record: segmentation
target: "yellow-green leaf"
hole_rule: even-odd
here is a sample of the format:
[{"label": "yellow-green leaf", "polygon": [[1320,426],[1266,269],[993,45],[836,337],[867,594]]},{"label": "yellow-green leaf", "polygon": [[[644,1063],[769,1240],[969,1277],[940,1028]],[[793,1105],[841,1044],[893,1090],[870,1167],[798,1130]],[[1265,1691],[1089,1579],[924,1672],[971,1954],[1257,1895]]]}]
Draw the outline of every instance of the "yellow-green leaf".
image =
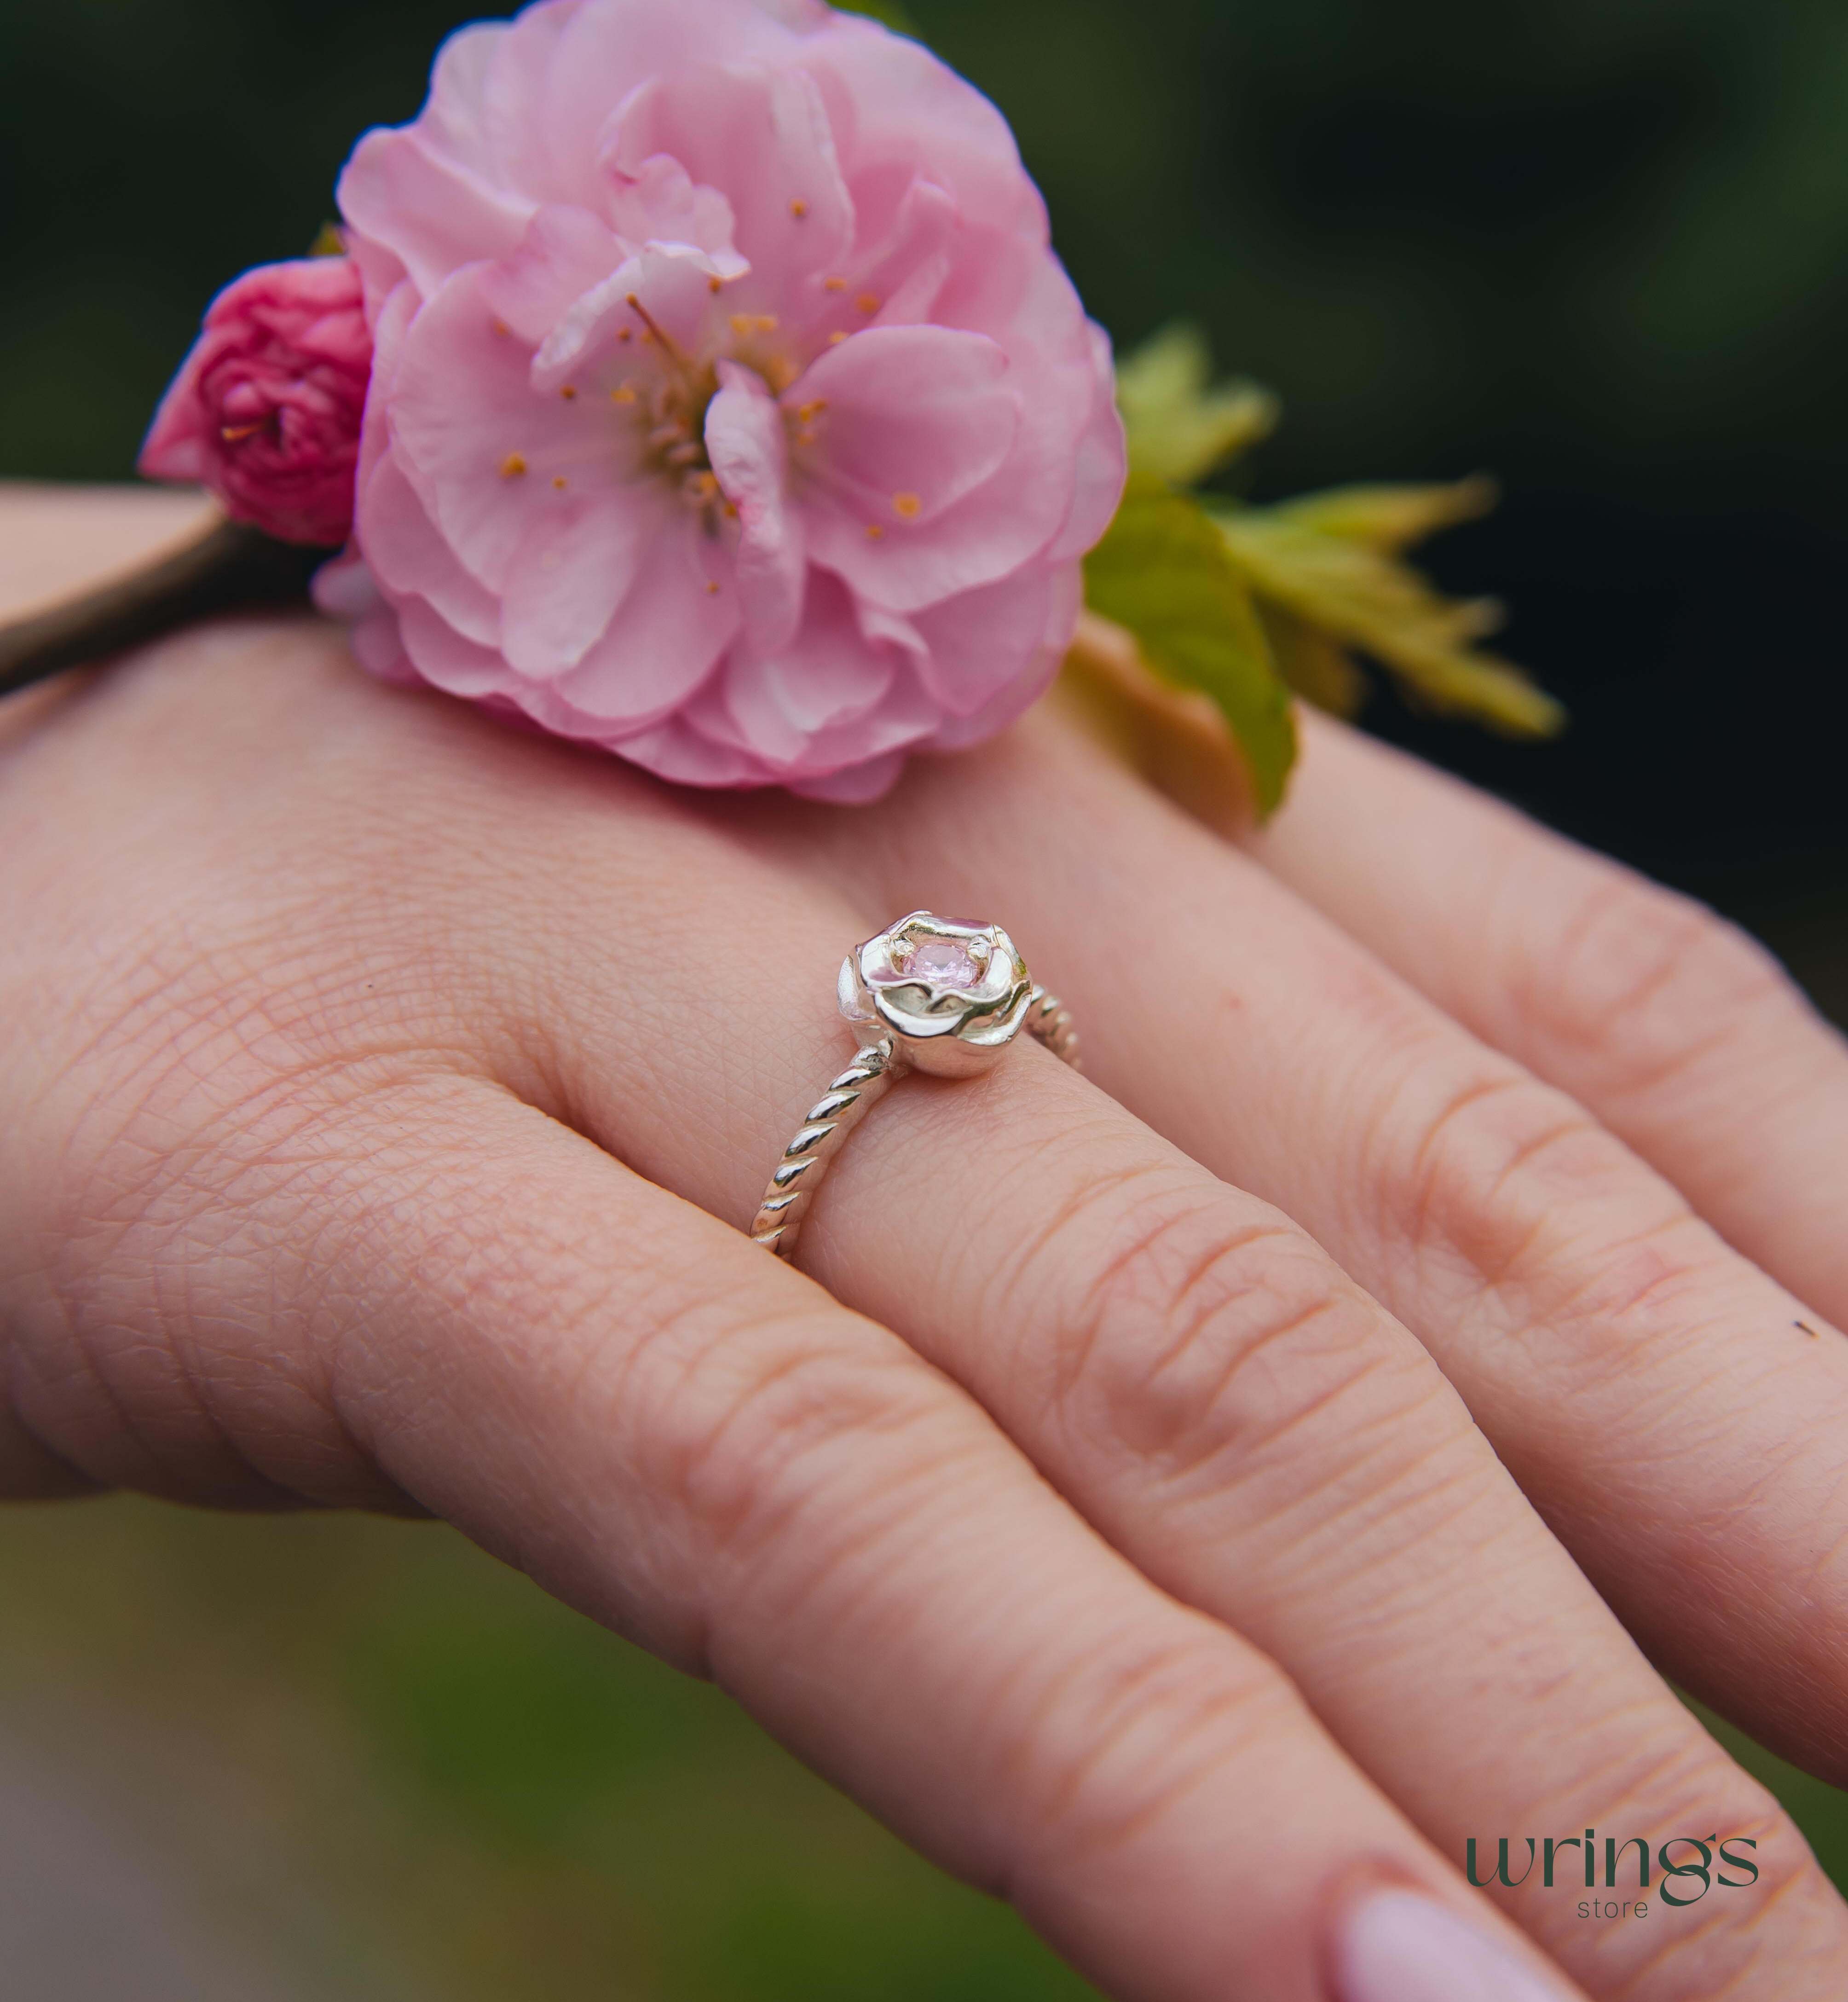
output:
[{"label": "yellow-green leaf", "polygon": [[1281,802],[1296,753],[1295,724],[1288,692],[1277,671],[1256,609],[1215,525],[1197,501],[1145,475],[1136,475],[1108,534],[1085,563],[1086,600],[1093,609],[1132,633],[1150,667],[1177,685],[1202,691],[1218,705],[1245,758],[1259,811],[1267,815]]},{"label": "yellow-green leaf", "polygon": [[1236,567],[1260,600],[1282,608],[1309,626],[1371,655],[1396,675],[1410,696],[1435,710],[1470,717],[1510,734],[1535,737],[1556,734],[1566,721],[1564,709],[1512,664],[1477,649],[1474,644],[1501,623],[1501,608],[1491,600],[1457,602],[1442,597],[1414,570],[1383,551],[1308,525],[1288,507],[1265,510],[1219,507],[1212,514]]},{"label": "yellow-green leaf", "polygon": [[1494,511],[1500,497],[1495,481],[1484,475],[1450,483],[1354,485],[1307,495],[1281,504],[1272,511],[1280,518],[1389,554],[1397,554],[1441,531],[1478,518]]},{"label": "yellow-green leaf", "polygon": [[1278,423],[1281,407],[1274,395],[1252,382],[1236,378],[1214,387],[1211,350],[1198,328],[1183,323],[1166,330],[1118,365],[1118,399],[1125,423],[1131,466],[1138,471],[1184,486],[1195,484],[1269,435]]},{"label": "yellow-green leaf", "polygon": [[1367,678],[1343,646],[1325,633],[1286,610],[1260,602],[1259,612],[1274,659],[1285,682],[1295,693],[1323,710],[1350,721],[1358,717],[1369,692]]}]

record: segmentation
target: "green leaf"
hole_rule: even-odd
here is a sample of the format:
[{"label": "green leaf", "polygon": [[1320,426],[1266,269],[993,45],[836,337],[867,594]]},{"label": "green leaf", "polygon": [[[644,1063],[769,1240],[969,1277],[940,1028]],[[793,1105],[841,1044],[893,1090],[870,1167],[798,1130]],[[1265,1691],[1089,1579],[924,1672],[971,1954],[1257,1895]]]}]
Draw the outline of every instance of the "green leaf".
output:
[{"label": "green leaf", "polygon": [[1492,512],[1499,501],[1499,491],[1494,480],[1480,475],[1452,483],[1428,485],[1359,484],[1304,496],[1272,510],[1277,518],[1390,555],[1397,554],[1435,534]]},{"label": "green leaf", "polygon": [[1364,706],[1369,690],[1368,678],[1342,645],[1314,626],[1278,607],[1259,604],[1260,616],[1278,668],[1286,684],[1295,694],[1324,711],[1349,721],[1357,718]]},{"label": "green leaf", "polygon": [[1135,475],[1111,528],[1085,563],[1086,599],[1092,609],[1131,632],[1151,668],[1177,685],[1203,692],[1219,706],[1249,766],[1258,810],[1267,816],[1281,803],[1297,752],[1295,727],[1289,695],[1277,672],[1256,608],[1213,522],[1198,502],[1145,474]]},{"label": "green leaf", "polygon": [[1203,333],[1191,324],[1178,323],[1164,330],[1119,364],[1117,373],[1118,397],[1128,434],[1131,463],[1135,470],[1183,486],[1193,486],[1269,435],[1278,421],[1281,406],[1271,392],[1247,380],[1232,380],[1214,388],[1212,354]]},{"label": "green leaf", "polygon": [[[1410,696],[1434,710],[1470,717],[1513,736],[1551,736],[1564,727],[1564,710],[1512,664],[1477,649],[1475,643],[1501,624],[1501,609],[1492,601],[1453,602],[1442,597],[1415,570],[1368,542],[1325,532],[1295,504],[1271,510],[1217,506],[1212,514],[1236,565],[1259,598],[1337,640],[1366,652],[1394,673]],[[1396,519],[1402,527],[1412,511],[1401,510]],[[1332,509],[1323,518],[1341,518]]]},{"label": "green leaf", "polygon": [[923,38],[903,5],[896,0],[832,0],[837,10],[856,13],[872,18],[898,33],[921,42]]}]

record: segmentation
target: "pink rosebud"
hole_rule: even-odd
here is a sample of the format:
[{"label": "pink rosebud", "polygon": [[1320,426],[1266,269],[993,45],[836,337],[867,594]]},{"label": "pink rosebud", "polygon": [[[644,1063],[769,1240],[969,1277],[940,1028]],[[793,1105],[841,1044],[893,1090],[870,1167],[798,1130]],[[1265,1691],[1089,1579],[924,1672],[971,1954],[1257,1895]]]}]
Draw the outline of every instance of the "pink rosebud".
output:
[{"label": "pink rosebud", "polygon": [[229,514],[285,542],[330,546],[344,542],[351,530],[360,435],[373,353],[358,270],[347,257],[330,256],[258,267],[235,281],[211,305],[201,334],[163,401],[140,456],[140,470],[149,479],[202,484],[220,498]]},{"label": "pink rosebud", "polygon": [[918,44],[814,0],[542,0],[511,22],[466,28],[445,46],[420,119],[361,142],[339,190],[378,345],[351,553],[322,574],[319,602],[351,619],[361,661],[605,747],[668,779],[714,787],[779,784],[837,800],[875,797],[914,752],[970,745],[1000,730],[1045,689],[1069,645],[1082,598],[1081,560],[1111,520],[1125,474],[1109,352],[1051,249],[1045,208],[995,108]]}]

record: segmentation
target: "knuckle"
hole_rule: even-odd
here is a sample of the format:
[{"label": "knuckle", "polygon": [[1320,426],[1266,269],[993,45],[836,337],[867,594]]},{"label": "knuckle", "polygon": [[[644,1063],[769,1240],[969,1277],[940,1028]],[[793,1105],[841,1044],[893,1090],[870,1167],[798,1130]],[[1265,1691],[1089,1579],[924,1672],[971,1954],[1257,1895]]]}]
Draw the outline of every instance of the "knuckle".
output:
[{"label": "knuckle", "polygon": [[1305,1735],[1306,1714],[1293,1687],[1263,1658],[1226,1645],[1226,1637],[1190,1615],[1092,1656],[1036,1696],[1036,1730],[1023,1741],[1019,1756],[1030,1762],[1015,1794],[1027,1825],[1019,1853],[1047,1861],[1049,1847],[1063,1870],[1077,1861],[1105,1863],[1177,1810],[1191,1794]]},{"label": "knuckle", "polygon": [[1419,1050],[1395,1087],[1389,1086],[1368,1107],[1363,1152],[1386,1164],[1377,1185],[1387,1211],[1386,1240],[1407,1243],[1419,1258],[1447,1251],[1460,1259],[1472,1276],[1495,1285],[1519,1266],[1560,1216],[1561,1208],[1582,1197],[1602,1195],[1623,1165],[1623,1151],[1588,1112],[1549,1086],[1499,1062],[1434,1064],[1429,1050]]},{"label": "knuckle", "polygon": [[710,1579],[715,1605],[747,1599],[776,1624],[829,1597],[872,1589],[895,1562],[904,1540],[941,1512],[919,1508],[920,1499],[957,1493],[957,1472],[981,1451],[980,1429],[961,1422],[928,1372],[894,1340],[843,1344],[837,1325],[807,1307],[769,1313],[755,1289],[688,1299],[684,1278],[631,1343],[628,1359],[608,1389],[614,1418],[645,1491],[699,1547],[703,1560],[688,1572]]},{"label": "knuckle", "polygon": [[1564,1052],[1617,1093],[1644,1093],[1672,1079],[1732,1034],[1761,1007],[1793,1006],[1797,991],[1774,957],[1748,935],[1692,899],[1614,870],[1600,873],[1540,961],[1530,962],[1513,989],[1513,1006],[1546,1046]]},{"label": "knuckle", "polygon": [[[1417,1359],[1330,1261],[1279,1213],[1163,1172],[1137,1183],[1105,1182],[1072,1206],[1015,1277],[1016,1289],[1054,1303],[1054,1313],[998,1317],[999,1325],[1039,1324],[1048,1402],[1083,1445],[1173,1483],[1249,1480],[1285,1468],[1296,1479],[1334,1477],[1318,1445],[1324,1426],[1351,1427],[1383,1394],[1403,1406]],[[1398,1392],[1386,1391],[1389,1379],[1403,1372]]]},{"label": "knuckle", "polygon": [[[1660,1328],[1703,1318],[1727,1289],[1729,1255],[1672,1188],[1641,1167],[1621,1142],[1571,1098],[1511,1066],[1474,1059],[1444,1073],[1426,1066],[1385,1095],[1369,1113],[1396,1142],[1379,1141],[1382,1236],[1402,1266],[1392,1286],[1415,1292],[1465,1284],[1483,1294],[1515,1329],[1546,1330],[1556,1367],[1573,1362],[1599,1375],[1624,1376],[1651,1354],[1648,1341]],[[1613,1333],[1624,1331],[1634,1339],[1613,1343]]]},{"label": "knuckle", "polygon": [[1597,1872],[1600,1889],[1642,1892],[1641,1845],[1654,1852],[1648,1896],[1671,1908],[1678,1923],[1664,1931],[1655,1953],[1629,1973],[1632,1990],[1742,1999],[1839,1959],[1838,1901],[1798,1831],[1772,1795],[1704,1739],[1682,1736],[1675,1743],[1640,1750],[1608,1770],[1592,1815],[1598,1832]]}]

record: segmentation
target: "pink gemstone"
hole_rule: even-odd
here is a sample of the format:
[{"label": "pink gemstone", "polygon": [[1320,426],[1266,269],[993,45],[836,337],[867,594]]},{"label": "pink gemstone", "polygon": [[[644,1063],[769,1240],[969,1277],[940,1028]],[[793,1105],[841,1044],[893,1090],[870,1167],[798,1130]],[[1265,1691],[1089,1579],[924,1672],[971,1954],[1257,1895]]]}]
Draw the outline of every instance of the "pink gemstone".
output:
[{"label": "pink gemstone", "polygon": [[983,973],[966,943],[953,940],[930,939],[917,945],[910,954],[905,970],[912,978],[946,987],[966,989],[978,985]]}]

